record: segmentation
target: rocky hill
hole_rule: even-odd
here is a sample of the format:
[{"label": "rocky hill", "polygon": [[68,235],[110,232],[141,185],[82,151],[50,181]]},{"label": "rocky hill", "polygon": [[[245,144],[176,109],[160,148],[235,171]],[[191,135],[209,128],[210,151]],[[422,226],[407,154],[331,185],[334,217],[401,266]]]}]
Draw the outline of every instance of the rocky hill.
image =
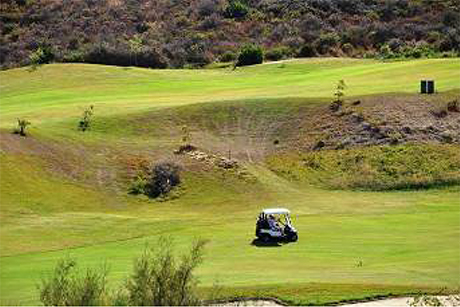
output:
[{"label": "rocky hill", "polygon": [[0,5],[0,65],[4,68],[28,65],[30,58],[38,49],[42,62],[83,62],[130,66],[155,67],[163,68],[168,67],[200,66],[216,61],[232,61],[242,45],[252,43],[263,46],[266,59],[271,60],[297,56],[306,57],[327,55],[361,57],[408,57],[453,56],[460,51],[459,7],[454,0],[421,0],[417,1],[373,0],[356,1],[348,0],[190,0],[183,1],[159,0],[77,0],[73,1],[51,0],[5,0]]}]

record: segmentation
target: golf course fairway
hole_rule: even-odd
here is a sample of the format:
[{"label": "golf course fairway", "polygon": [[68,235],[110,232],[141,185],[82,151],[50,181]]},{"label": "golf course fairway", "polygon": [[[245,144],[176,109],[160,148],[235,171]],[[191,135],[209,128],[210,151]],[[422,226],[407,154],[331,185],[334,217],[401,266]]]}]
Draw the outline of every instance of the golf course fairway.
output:
[{"label": "golf course fairway", "polygon": [[[221,297],[275,297],[291,304],[325,304],[383,296],[459,291],[460,283],[460,186],[456,184],[429,188],[378,191],[354,189],[334,189],[301,181],[291,181],[266,166],[260,131],[282,119],[285,125],[301,111],[329,106],[338,80],[346,80],[345,99],[352,101],[368,97],[392,97],[418,94],[420,79],[435,79],[438,94],[460,98],[460,60],[456,58],[391,61],[327,58],[317,58],[262,64],[238,69],[160,70],[81,64],[52,64],[31,68],[9,69],[0,73],[0,304],[40,304],[37,285],[42,277],[51,272],[57,260],[70,256],[83,268],[109,264],[111,285],[121,283],[131,271],[134,259],[148,246],[154,246],[160,236],[171,236],[178,251],[185,251],[196,238],[206,239],[205,260],[198,270],[199,288],[205,295],[217,284],[221,289]],[[151,161],[175,160],[182,166],[182,183],[176,196],[161,201],[128,194],[133,175],[131,167],[140,159]],[[294,225],[300,234],[298,242],[273,246],[252,245],[257,217],[262,208],[283,207],[290,209]],[[184,124],[190,128],[193,142],[204,151],[226,155],[230,146],[245,171],[245,177],[200,163],[186,156],[178,156],[173,153],[181,143],[181,128]],[[94,125],[89,131],[81,132],[76,128],[82,113],[90,105],[94,105]],[[18,118],[30,120],[27,138],[12,133]],[[245,121],[230,127],[229,122],[238,122],[237,114],[249,114]],[[295,138],[290,134],[276,136],[281,140]],[[293,141],[283,150],[295,150]]]}]

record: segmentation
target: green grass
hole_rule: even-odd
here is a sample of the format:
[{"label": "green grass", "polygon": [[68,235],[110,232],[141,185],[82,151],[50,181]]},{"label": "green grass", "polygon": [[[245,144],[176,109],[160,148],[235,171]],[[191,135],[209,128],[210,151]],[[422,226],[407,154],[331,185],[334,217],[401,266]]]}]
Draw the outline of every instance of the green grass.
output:
[{"label": "green grass", "polygon": [[[289,180],[272,171],[259,160],[244,159],[252,180],[242,180],[234,174],[201,165],[187,158],[172,156],[172,149],[179,144],[181,124],[189,124],[193,129],[193,137],[205,149],[226,152],[230,138],[233,145],[245,144],[254,158],[261,147],[264,128],[279,121],[286,122],[310,114],[306,111],[329,102],[336,81],[343,78],[348,83],[347,96],[417,93],[419,79],[429,76],[437,80],[438,91],[459,90],[459,60],[455,59],[386,62],[346,59],[315,59],[240,68],[233,72],[228,69],[191,70],[152,70],[76,64],[56,64],[44,66],[33,72],[17,69],[0,72],[0,304],[38,304],[38,295],[35,286],[41,276],[52,269],[57,259],[70,254],[83,266],[95,266],[107,260],[111,268],[110,278],[114,284],[121,282],[130,271],[134,258],[141,253],[146,243],[155,241],[159,235],[172,235],[181,251],[197,236],[210,239],[205,262],[198,272],[202,290],[206,293],[215,282],[223,286],[222,296],[274,296],[294,304],[321,304],[393,294],[400,295],[423,291],[435,291],[444,287],[453,290],[460,286],[458,274],[460,267],[460,230],[459,189],[457,185],[427,190],[378,192],[322,189],[307,182]],[[129,165],[139,157],[153,161],[173,159],[184,166],[181,197],[162,202],[127,194],[129,183]],[[253,246],[255,220],[262,207],[285,206],[292,210],[301,237],[297,243],[268,248]],[[76,131],[76,123],[84,108],[92,103],[96,105],[94,126],[91,131],[83,133]],[[9,132],[18,116],[31,120],[30,136],[22,138]],[[245,149],[235,153],[246,158]],[[297,132],[286,129],[286,137]]]},{"label": "green grass", "polygon": [[387,146],[342,150],[317,151],[300,154],[285,154],[273,155],[267,159],[267,166],[280,175],[296,181],[304,181],[319,184],[327,188],[335,188],[344,189],[349,188],[375,190],[422,188],[433,186],[454,185],[460,184],[460,153],[459,146],[446,144],[440,145],[411,145]]},{"label": "green grass", "polygon": [[347,95],[361,95],[390,92],[402,92],[415,93],[419,91],[419,81],[428,76],[437,80],[437,90],[442,91],[458,88],[460,62],[456,59],[421,60],[400,62],[381,62],[373,60],[339,59],[315,59],[294,61],[286,64],[265,64],[231,70],[154,70],[78,64],[62,64],[46,65],[33,72],[28,72],[27,68],[8,70],[1,73],[2,111],[0,124],[4,127],[10,125],[10,121],[20,115],[30,118],[34,123],[78,116],[86,105],[95,103],[98,114],[122,114],[162,107],[209,101],[272,97],[332,97],[336,82],[343,78],[348,85]]}]

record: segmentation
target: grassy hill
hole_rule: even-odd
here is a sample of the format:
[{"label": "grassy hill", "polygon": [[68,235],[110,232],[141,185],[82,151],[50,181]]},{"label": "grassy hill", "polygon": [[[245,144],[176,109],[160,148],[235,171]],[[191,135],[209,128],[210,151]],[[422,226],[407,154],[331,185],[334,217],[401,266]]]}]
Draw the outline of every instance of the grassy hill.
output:
[{"label": "grassy hill", "polygon": [[[460,62],[456,59],[387,62],[331,58],[266,64],[237,69],[175,70],[152,70],[77,64],[45,65],[33,71],[27,68],[1,71],[0,134],[0,296],[2,304],[35,304],[39,301],[35,283],[63,256],[72,255],[83,265],[96,266],[106,259],[111,266],[111,279],[120,283],[131,268],[133,258],[141,253],[145,244],[164,234],[171,235],[181,249],[197,236],[210,239],[204,264],[199,271],[202,291],[206,292],[216,281],[224,287],[222,295],[275,296],[295,304],[321,304],[380,295],[413,293],[419,291],[455,290],[458,286],[460,218],[458,195],[459,159],[458,112],[449,112],[441,119],[431,113],[448,102],[459,98]],[[428,189],[364,191],[352,186],[329,186],[327,179],[337,174],[334,163],[360,152],[371,165],[376,165],[385,147],[390,152],[385,163],[395,167],[397,179],[407,180],[415,169],[435,184],[447,173],[455,178],[451,184]],[[138,163],[145,160],[151,162],[169,160],[182,165],[183,182],[175,198],[159,201],[127,194]],[[408,124],[412,132],[401,137],[398,144],[382,143],[379,148],[370,135],[364,143],[351,143],[339,151],[333,146],[345,136],[335,133],[340,130],[351,136],[359,131],[351,115],[330,113],[329,106],[336,82],[341,79],[347,83],[345,107],[363,115],[366,122],[399,132]],[[283,206],[291,209],[301,238],[297,243],[269,248],[253,246],[255,220],[262,207]],[[245,176],[197,161],[189,156],[172,154],[181,142],[181,128],[184,124],[190,127],[193,143],[205,152],[236,157],[245,170]],[[91,104],[95,105],[94,126],[86,132],[77,131],[77,124],[83,110]],[[439,93],[430,97],[417,94],[421,78],[435,78]],[[316,173],[310,168],[302,169],[302,157],[318,155],[324,158],[323,172]],[[29,137],[21,137],[11,133],[17,117],[32,121]],[[311,151],[318,140],[325,140],[325,147],[319,151]],[[453,131],[449,143],[440,136],[447,128]],[[423,153],[423,169],[414,158],[414,153]],[[351,182],[351,173],[344,179]]]}]

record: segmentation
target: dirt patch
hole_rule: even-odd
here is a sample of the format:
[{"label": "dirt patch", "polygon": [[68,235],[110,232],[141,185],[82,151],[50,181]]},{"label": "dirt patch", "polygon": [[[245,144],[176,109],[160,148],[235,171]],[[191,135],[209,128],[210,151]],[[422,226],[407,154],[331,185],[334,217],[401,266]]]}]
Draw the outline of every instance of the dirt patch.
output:
[{"label": "dirt patch", "polygon": [[460,302],[458,296],[453,295],[451,296],[424,296],[418,299],[422,299],[417,301],[417,298],[409,297],[393,298],[373,301],[357,303],[349,304],[342,305],[342,306],[353,307],[372,307],[395,306],[460,306]]},{"label": "dirt patch", "polygon": [[316,111],[312,116],[310,122],[305,121],[302,129],[305,136],[299,145],[306,150],[339,149],[359,146],[380,145],[390,144],[391,145],[412,142],[449,143],[460,144],[460,112],[449,106],[460,100],[455,94],[426,96],[418,95],[394,95],[365,97],[358,100],[354,99],[345,102],[342,107],[332,110],[327,107]]},{"label": "dirt patch", "polygon": [[[460,306],[460,300],[458,296],[454,295],[448,296],[424,296],[418,299],[422,299],[418,301],[412,297],[406,297],[382,299],[371,301],[362,302],[346,304],[341,304],[338,306],[351,307],[372,307],[395,306],[432,306],[425,304],[429,301],[440,304],[439,306]],[[278,299],[270,298],[263,299],[251,298],[238,298],[240,299],[231,300],[224,302],[218,302],[209,306],[289,306]],[[435,307],[439,305],[431,305]]]},{"label": "dirt patch", "polygon": [[286,304],[280,300],[279,300],[275,298],[235,298],[237,299],[218,301],[209,305],[210,306],[288,306],[288,304]]}]

